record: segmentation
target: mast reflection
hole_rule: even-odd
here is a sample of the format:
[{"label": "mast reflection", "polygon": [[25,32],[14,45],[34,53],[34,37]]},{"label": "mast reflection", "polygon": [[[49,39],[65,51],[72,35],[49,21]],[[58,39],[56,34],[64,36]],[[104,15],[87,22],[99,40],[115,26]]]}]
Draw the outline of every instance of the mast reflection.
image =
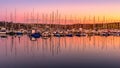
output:
[{"label": "mast reflection", "polygon": [[114,51],[112,52],[116,51],[120,51],[120,37],[112,37],[114,36],[106,37],[95,36],[89,37],[60,37],[62,38],[52,37],[47,39],[39,38],[38,39],[31,37],[26,36],[16,37],[12,36],[8,36],[8,38],[2,39],[4,38],[0,38],[0,42],[4,42],[0,44],[4,45],[2,46],[0,46],[1,50],[0,51],[3,52],[4,52],[5,49],[5,56],[18,56],[22,55],[31,56],[40,56],[44,57],[50,55],[48,56],[52,56],[63,55],[73,53],[77,53],[79,54],[92,52],[99,51],[101,54],[101,52]]}]

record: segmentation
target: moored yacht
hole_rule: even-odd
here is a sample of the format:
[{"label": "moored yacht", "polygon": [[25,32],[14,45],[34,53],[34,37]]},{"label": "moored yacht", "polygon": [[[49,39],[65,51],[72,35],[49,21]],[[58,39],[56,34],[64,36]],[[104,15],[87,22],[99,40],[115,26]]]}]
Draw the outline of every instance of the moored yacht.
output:
[{"label": "moored yacht", "polygon": [[6,34],[6,30],[7,32],[6,28],[1,28],[0,33],[1,34]]},{"label": "moored yacht", "polygon": [[30,36],[36,38],[40,38],[41,37],[41,33],[37,31],[39,30],[35,29],[32,29],[31,32]]}]

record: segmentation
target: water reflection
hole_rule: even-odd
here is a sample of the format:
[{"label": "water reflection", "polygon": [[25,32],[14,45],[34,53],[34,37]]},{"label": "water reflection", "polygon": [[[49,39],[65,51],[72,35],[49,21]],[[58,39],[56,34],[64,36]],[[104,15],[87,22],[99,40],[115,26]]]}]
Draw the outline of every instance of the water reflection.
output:
[{"label": "water reflection", "polygon": [[40,39],[30,38],[27,36],[10,36],[6,38],[0,38],[1,45],[0,46],[0,56],[2,56],[5,50],[5,54],[3,55],[10,56],[25,55],[38,56],[42,56],[49,55],[53,56],[61,54],[62,56],[62,54],[77,53],[82,52],[80,53],[84,52],[88,53],[92,51],[95,52],[93,51],[97,52],[96,51],[102,52],[107,51],[111,52],[110,51],[114,52],[116,49],[116,51],[120,51],[119,48],[120,50],[120,37],[112,37],[114,36],[106,37],[95,36],[89,37],[62,37],[60,38],[54,37],[46,39],[38,38]]},{"label": "water reflection", "polygon": [[[40,65],[49,66],[49,64],[54,65],[56,65],[51,63],[56,63],[57,65],[61,64],[62,65],[63,63],[69,66],[70,65],[72,64],[76,66],[77,65],[83,65],[79,63],[83,63],[87,62],[88,64],[94,61],[93,65],[95,63],[103,61],[104,62],[109,60],[112,64],[113,63],[116,61],[120,62],[119,60],[120,54],[119,55],[120,49],[120,37],[115,36],[103,37],[99,36],[83,37],[63,37],[59,38],[57,37],[53,37],[46,39],[41,38],[37,39],[31,38],[25,35],[21,36],[9,36],[6,38],[0,38],[0,57],[0,63],[6,62],[5,63],[5,64],[9,62],[12,63],[10,62],[21,64],[26,62],[26,64],[32,63],[33,63],[33,61],[35,66],[36,64]],[[49,63],[48,65],[48,61],[49,59]],[[37,63],[41,63],[39,64]]]}]

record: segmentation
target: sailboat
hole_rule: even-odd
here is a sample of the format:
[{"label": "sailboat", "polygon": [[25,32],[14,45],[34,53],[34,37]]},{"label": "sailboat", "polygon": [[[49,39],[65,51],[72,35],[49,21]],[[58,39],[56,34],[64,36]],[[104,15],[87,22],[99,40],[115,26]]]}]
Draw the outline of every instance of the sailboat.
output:
[{"label": "sailboat", "polygon": [[11,12],[10,16],[11,20],[11,27],[9,31],[8,30],[7,34],[12,36],[15,35],[15,32],[13,28],[13,19],[12,18],[13,16]]},{"label": "sailboat", "polygon": [[7,32],[8,35],[14,36],[15,34],[13,27],[12,29],[11,27],[10,31]]},{"label": "sailboat", "polygon": [[[18,24],[18,31],[16,31],[16,35],[23,35],[23,32],[25,30],[20,28],[20,24]],[[15,23],[16,21],[16,8],[15,10]],[[24,19],[25,17],[25,12],[24,14]]]},{"label": "sailboat", "polygon": [[[31,29],[31,33],[30,36],[36,38],[40,38],[41,36],[41,34],[36,27],[34,27]],[[34,21],[34,8],[33,11],[33,15],[30,16],[33,18]]]},{"label": "sailboat", "polygon": [[7,31],[6,27],[7,19],[7,8],[6,11],[6,18],[5,16],[6,20],[5,22],[4,20],[4,28],[3,26],[0,30],[0,37],[6,38],[7,37],[6,33]]},{"label": "sailboat", "polygon": [[[50,37],[51,35],[49,31],[50,28],[47,24],[48,20],[47,22],[48,18],[46,17],[48,17],[47,13],[45,17],[44,16],[43,14],[43,21],[45,24],[45,27],[43,32],[42,33],[42,38],[46,39]],[[45,22],[44,22],[44,18],[45,18]]]},{"label": "sailboat", "polygon": [[65,35],[68,37],[73,37],[73,35],[71,31],[68,31],[68,34]]},{"label": "sailboat", "polygon": [[53,21],[53,18],[54,12],[50,13],[50,18],[49,22],[51,23],[49,23],[50,27],[50,37],[53,37],[54,35],[53,27],[52,27],[54,19]]},{"label": "sailboat", "polygon": [[41,35],[37,30],[36,28],[32,28],[31,33],[31,35],[29,36],[36,38],[40,38],[41,36]]},{"label": "sailboat", "polygon": [[7,37],[6,32],[6,28],[1,28],[0,33],[0,37],[5,38]]},{"label": "sailboat", "polygon": [[23,35],[23,33],[24,29],[18,29],[20,30],[16,31],[16,35]]},{"label": "sailboat", "polygon": [[[82,29],[80,25],[80,28],[76,30],[75,35],[76,36],[80,37],[81,35],[81,33]],[[82,19],[78,20],[78,24],[82,23],[81,22],[80,20]]]},{"label": "sailboat", "polygon": [[[84,27],[84,25],[86,18],[87,17],[84,17],[83,22],[81,25],[82,25],[83,25],[83,27],[81,26],[80,27],[77,32],[76,35],[76,36],[80,37],[81,36],[86,36],[85,30],[83,29]],[[81,23],[81,18],[79,22]]]},{"label": "sailboat", "polygon": [[[73,37],[73,25],[71,25],[71,29],[67,29],[66,36],[69,37]],[[72,21],[72,17],[71,15],[71,19]]]},{"label": "sailboat", "polygon": [[[106,27],[101,33],[102,36],[110,36],[110,32]],[[105,16],[104,19],[103,21],[105,21]],[[103,23],[103,27],[104,29],[104,25]],[[106,26],[106,25],[105,24],[105,26]]]},{"label": "sailboat", "polygon": [[37,41],[37,38],[33,37],[30,37],[30,40],[33,41]]},{"label": "sailboat", "polygon": [[0,34],[6,34],[6,28],[2,27],[0,30]]},{"label": "sailboat", "polygon": [[58,9],[57,11],[55,19],[55,22],[59,23],[55,25],[57,26],[57,27],[54,32],[53,32],[55,37],[62,37],[62,32],[60,28],[60,14],[58,14]]}]

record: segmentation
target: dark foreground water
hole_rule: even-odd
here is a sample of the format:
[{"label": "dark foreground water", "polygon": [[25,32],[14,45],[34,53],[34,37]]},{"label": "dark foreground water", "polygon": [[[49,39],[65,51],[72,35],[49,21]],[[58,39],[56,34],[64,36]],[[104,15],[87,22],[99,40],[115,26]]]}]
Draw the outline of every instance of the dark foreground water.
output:
[{"label": "dark foreground water", "polygon": [[9,36],[6,38],[0,38],[0,68],[120,68],[120,37],[112,37],[114,36],[106,37],[95,36],[91,37],[64,37],[60,38],[54,37],[46,39],[39,38],[34,41],[33,41],[27,36],[23,36],[19,37],[17,36],[15,37]]}]

